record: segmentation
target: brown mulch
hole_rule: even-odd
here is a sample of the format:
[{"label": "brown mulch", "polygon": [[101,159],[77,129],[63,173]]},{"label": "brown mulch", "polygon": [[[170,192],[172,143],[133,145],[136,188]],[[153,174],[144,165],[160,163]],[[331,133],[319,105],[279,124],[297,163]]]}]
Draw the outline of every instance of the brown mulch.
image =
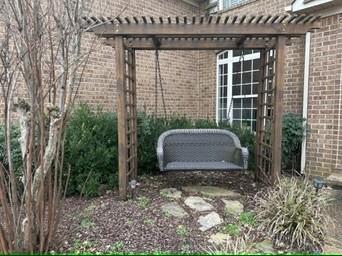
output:
[{"label": "brown mulch", "polygon": [[[172,172],[166,174],[150,177],[139,177],[140,186],[136,189],[135,198],[124,202],[119,199],[117,191],[107,193],[101,197],[90,199],[81,199],[77,197],[67,198],[62,215],[57,237],[60,242],[54,251],[61,252],[73,252],[77,251],[100,252],[120,251],[125,252],[154,252],[158,251],[181,252],[194,252],[207,251],[211,244],[207,241],[211,235],[220,229],[216,228],[205,232],[200,231],[197,221],[199,215],[182,204],[186,195],[183,191],[182,199],[175,200],[192,216],[181,219],[165,216],[160,209],[161,204],[171,200],[161,196],[159,192],[164,188],[174,187],[179,189],[183,186],[190,185],[217,185],[241,193],[244,197],[245,209],[253,209],[252,199],[262,185],[254,183],[253,178],[240,172]],[[210,201],[221,216],[223,215],[223,204],[219,198]],[[186,228],[186,232],[177,232],[177,228],[181,225]]]}]

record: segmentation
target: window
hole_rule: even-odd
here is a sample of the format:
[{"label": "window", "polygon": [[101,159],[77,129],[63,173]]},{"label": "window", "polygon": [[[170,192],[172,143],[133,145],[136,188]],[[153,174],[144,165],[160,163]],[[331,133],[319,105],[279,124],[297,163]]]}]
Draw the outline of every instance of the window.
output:
[{"label": "window", "polygon": [[219,9],[222,10],[229,9],[245,3],[249,0],[219,0]]},{"label": "window", "polygon": [[259,51],[253,50],[246,50],[242,51],[238,50],[226,51],[219,54],[217,58],[217,109],[216,113],[217,121],[227,121],[233,124],[250,126],[253,131],[256,131],[257,97],[257,90],[259,83],[259,77],[260,73],[259,69],[260,63],[260,55]]}]

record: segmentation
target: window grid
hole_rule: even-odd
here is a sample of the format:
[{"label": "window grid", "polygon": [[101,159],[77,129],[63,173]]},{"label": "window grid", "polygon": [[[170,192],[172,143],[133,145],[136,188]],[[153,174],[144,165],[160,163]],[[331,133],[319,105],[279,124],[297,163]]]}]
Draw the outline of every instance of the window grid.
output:
[{"label": "window grid", "polygon": [[256,129],[256,118],[257,108],[256,104],[257,100],[257,87],[259,83],[260,68],[259,70],[260,62],[260,55],[258,51],[247,50],[243,52],[244,56],[245,57],[241,58],[241,51],[236,50],[234,51],[225,51],[218,56],[218,102],[217,117],[218,121],[225,121],[242,126],[243,125],[249,126],[254,132]]},{"label": "window grid", "polygon": [[223,10],[232,8],[240,5],[245,3],[249,1],[250,0],[220,0],[220,9]]}]

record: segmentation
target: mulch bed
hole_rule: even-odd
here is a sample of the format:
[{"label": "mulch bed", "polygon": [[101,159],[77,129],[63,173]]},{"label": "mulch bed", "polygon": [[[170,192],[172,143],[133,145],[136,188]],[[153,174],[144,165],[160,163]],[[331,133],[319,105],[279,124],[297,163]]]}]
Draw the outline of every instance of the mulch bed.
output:
[{"label": "mulch bed", "polygon": [[[57,237],[59,242],[54,251],[59,252],[112,252],[116,251],[125,252],[155,252],[159,251],[178,252],[206,252],[212,245],[208,241],[211,234],[217,232],[220,228],[214,228],[205,232],[200,231],[197,221],[199,214],[195,213],[184,206],[183,201],[188,194],[183,194],[182,199],[175,200],[191,213],[191,217],[180,219],[166,216],[160,209],[161,204],[171,200],[160,195],[160,189],[174,187],[179,189],[183,186],[190,185],[214,185],[238,192],[244,196],[245,210],[253,209],[252,198],[264,186],[255,182],[251,176],[240,172],[171,172],[163,175],[139,177],[140,186],[136,189],[135,198],[124,202],[119,199],[117,191],[107,193],[101,197],[90,199],[76,197],[66,198]],[[221,216],[223,212],[223,204],[219,198],[210,202]],[[187,232],[180,234],[176,229],[181,225],[185,227]]]}]

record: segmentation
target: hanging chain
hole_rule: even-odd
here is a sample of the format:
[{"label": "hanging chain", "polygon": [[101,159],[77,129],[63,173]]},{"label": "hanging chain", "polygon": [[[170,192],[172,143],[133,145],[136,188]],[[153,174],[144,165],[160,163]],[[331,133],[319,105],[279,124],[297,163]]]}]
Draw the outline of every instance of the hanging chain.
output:
[{"label": "hanging chain", "polygon": [[167,118],[166,103],[165,105],[164,91],[162,81],[160,65],[159,57],[159,53],[158,48],[155,53],[156,57],[155,74],[155,105],[155,114],[157,117],[158,111],[158,105],[157,107],[158,101],[158,79],[159,77],[159,82],[161,93],[163,107],[164,115],[165,120]]}]

